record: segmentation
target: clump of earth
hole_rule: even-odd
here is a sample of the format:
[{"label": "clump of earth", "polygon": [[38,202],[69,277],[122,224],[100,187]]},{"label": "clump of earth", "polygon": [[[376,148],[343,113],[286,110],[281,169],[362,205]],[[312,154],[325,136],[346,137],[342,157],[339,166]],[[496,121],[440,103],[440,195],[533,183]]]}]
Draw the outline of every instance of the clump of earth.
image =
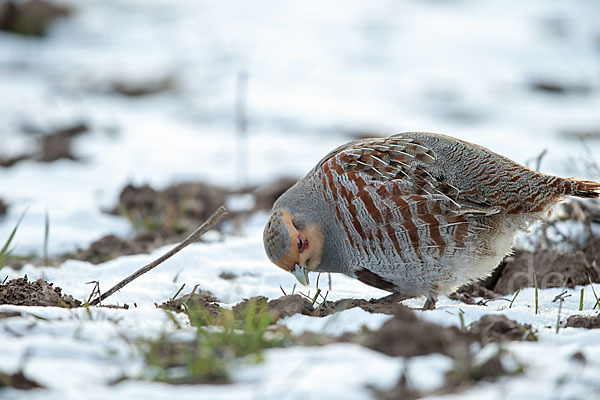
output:
[{"label": "clump of earth", "polygon": [[4,283],[0,283],[0,304],[8,304],[28,306],[49,306],[69,308],[81,307],[82,302],[69,295],[63,295],[61,287],[54,287],[53,284],[41,279],[29,282],[27,276],[11,280]]}]

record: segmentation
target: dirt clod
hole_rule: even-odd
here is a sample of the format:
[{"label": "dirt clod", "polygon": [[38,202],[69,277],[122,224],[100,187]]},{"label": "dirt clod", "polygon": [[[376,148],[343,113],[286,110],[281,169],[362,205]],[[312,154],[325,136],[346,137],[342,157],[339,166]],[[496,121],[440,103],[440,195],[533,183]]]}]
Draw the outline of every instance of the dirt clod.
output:
[{"label": "dirt clod", "polygon": [[17,163],[21,161],[29,159],[31,156],[28,154],[18,154],[20,155],[9,157],[5,157],[0,155],[0,167],[11,167]]},{"label": "dirt clod", "polygon": [[191,228],[195,228],[204,221],[221,205],[225,203],[226,190],[198,182],[192,183],[181,183],[170,186],[162,190],[156,190],[147,185],[141,186],[127,185],[121,193],[118,206],[113,212],[117,214],[124,214],[133,219],[137,227],[143,226],[150,231],[156,230],[161,231],[181,231]]},{"label": "dirt clod", "polygon": [[[474,356],[472,344],[477,343],[483,344],[501,339],[522,340],[523,335],[510,334],[516,329],[519,325],[503,316],[490,315],[484,316],[482,320],[472,325],[471,331],[466,332],[454,327],[446,327],[422,320],[407,308],[401,309],[377,331],[364,333],[360,343],[370,348],[392,356],[400,356],[409,357],[437,353],[445,354],[453,359],[453,366],[446,376],[446,381],[442,387],[436,389],[435,394],[443,394],[458,393],[483,380],[494,380],[501,376],[519,373],[519,369],[510,372],[505,369],[502,362],[502,350],[497,351],[493,356],[479,363]],[[377,398],[388,399],[405,398],[410,399],[422,397],[432,393],[416,393],[403,373],[395,387],[387,391],[376,391]]]},{"label": "dirt clod", "polygon": [[440,392],[445,393],[457,393],[470,387],[477,382],[482,381],[492,381],[501,376],[515,374],[506,370],[502,363],[502,352],[499,351],[488,359],[480,363],[476,363],[472,354],[468,354],[455,358],[453,369],[446,376],[446,383]]},{"label": "dirt clod", "polygon": [[514,293],[521,287],[534,287],[533,271],[535,271],[537,282],[540,289],[559,287],[565,287],[573,288],[577,285],[584,285],[588,283],[588,275],[594,281],[598,281],[600,277],[600,268],[589,264],[584,253],[580,251],[572,252],[564,252],[550,248],[538,250],[534,253],[519,251],[513,256],[504,261],[506,265],[501,275],[493,289],[496,292],[504,295]]},{"label": "dirt clod", "polygon": [[109,212],[113,214],[127,216],[137,233],[133,238],[124,240],[112,235],[108,235],[92,243],[90,247],[62,257],[64,259],[76,259],[90,262],[97,264],[124,255],[147,253],[161,246],[181,241],[186,235],[190,233],[213,214],[219,206],[225,203],[225,190],[217,187],[201,183],[181,183],[167,187],[163,190],[156,190],[147,185],[140,186],[128,185],[123,189],[120,195],[119,205]]},{"label": "dirt clod", "polygon": [[176,87],[176,80],[172,77],[165,77],[160,79],[143,82],[131,82],[121,81],[113,83],[112,86],[111,91],[125,96],[134,97],[138,97],[150,95],[172,90]]},{"label": "dirt clod", "polygon": [[69,295],[63,295],[60,287],[53,287],[53,284],[40,279],[33,282],[29,282],[26,275],[25,277],[11,280],[4,283],[0,284],[0,304],[7,304],[31,306],[51,306],[69,308],[81,307],[81,302]]},{"label": "dirt clod", "polygon": [[596,329],[600,328],[600,315],[596,316],[592,316],[572,315],[567,320],[566,327],[570,327],[592,329]]},{"label": "dirt clod", "polygon": [[476,366],[472,371],[473,379],[477,381],[482,380],[494,380],[492,379],[508,374],[502,364],[500,352],[494,355],[480,365]]},{"label": "dirt clod", "polygon": [[269,311],[275,315],[276,320],[282,318],[293,315],[298,313],[306,315],[313,315],[314,311],[310,301],[298,294],[294,294],[280,297],[270,301],[267,304]]},{"label": "dirt clod", "polygon": [[21,313],[17,312],[0,312],[0,320],[9,318],[21,316]]},{"label": "dirt clod", "polygon": [[73,125],[64,127],[48,133],[41,136],[39,140],[39,148],[38,153],[35,157],[36,161],[47,162],[52,162],[61,159],[77,160],[78,158],[72,153],[72,139],[87,131],[89,129],[86,123],[77,123]]},{"label": "dirt clod", "polygon": [[357,307],[362,309],[370,313],[379,313],[393,315],[402,305],[396,302],[382,299],[372,299],[368,300],[360,299],[343,299],[333,302],[327,302],[322,304],[315,310],[314,315],[319,317],[323,317],[341,311]]},{"label": "dirt clod", "polygon": [[564,82],[547,81],[539,80],[540,81],[535,81],[530,84],[531,89],[537,91],[556,95],[579,94],[587,94],[591,89],[589,86],[580,84],[572,84]]},{"label": "dirt clod", "polygon": [[135,227],[142,232],[150,232],[166,238],[181,237],[185,233],[194,229],[212,215],[220,205],[225,203],[225,190],[214,186],[198,182],[192,183],[181,183],[170,186],[162,190],[156,190],[146,185],[137,187],[132,185],[126,186],[121,193],[118,207],[113,212],[119,214],[124,214],[131,219]]},{"label": "dirt clod", "polygon": [[397,356],[410,357],[435,353],[450,355],[460,352],[468,352],[468,345],[474,341],[473,337],[455,327],[446,327],[425,321],[419,318],[407,307],[399,307],[393,317],[382,325],[380,329],[367,335],[362,345],[391,356]]},{"label": "dirt clod", "polygon": [[457,291],[449,295],[449,299],[461,301],[467,304],[474,304],[483,305],[485,300],[481,300],[478,302],[475,301],[475,298],[479,298],[490,299],[502,297],[499,294],[485,287],[481,282],[475,282],[470,284],[461,286]]},{"label": "dirt clod", "polygon": [[22,129],[28,134],[36,137],[35,145],[33,146],[33,150],[14,156],[8,158],[0,156],[0,167],[10,167],[19,162],[25,160],[33,160],[47,163],[62,159],[78,160],[79,159],[72,151],[72,140],[89,129],[88,124],[81,122],[76,122],[72,124],[48,131],[31,126],[26,126]]},{"label": "dirt clod", "polygon": [[600,264],[595,261],[599,256],[600,238],[591,241],[584,251],[561,251],[551,248],[543,248],[532,252],[517,250],[514,255],[505,257],[503,261],[496,269],[491,276],[482,281],[462,286],[448,297],[452,299],[462,301],[468,304],[485,304],[484,299],[476,302],[475,298],[493,299],[514,293],[522,287],[534,287],[533,271],[535,271],[538,287],[542,289],[557,287],[566,287],[573,288],[577,285],[585,285],[589,283],[588,277],[594,282],[600,282]]},{"label": "dirt clod", "polygon": [[24,375],[22,371],[18,371],[18,372],[11,374],[4,373],[0,372],[0,389],[4,387],[8,387],[17,389],[22,390],[28,390],[36,388],[42,388],[43,386],[35,381],[28,378]]},{"label": "dirt clod", "polygon": [[522,325],[510,319],[503,315],[490,315],[483,316],[479,321],[473,323],[469,328],[469,332],[475,336],[481,343],[485,344],[493,342],[500,342],[513,340],[518,341],[536,341],[536,336],[531,325],[526,324]]},{"label": "dirt clod", "polygon": [[222,279],[227,280],[233,280],[239,278],[237,277],[239,276],[234,273],[227,272],[223,272],[218,276]]},{"label": "dirt clod", "polygon": [[584,364],[588,361],[587,360],[585,356],[581,351],[576,351],[571,357],[571,359],[575,360],[583,364]]},{"label": "dirt clod", "polygon": [[114,235],[107,235],[93,242],[90,247],[84,250],[80,250],[74,254],[68,255],[67,258],[82,260],[97,264],[110,260],[122,255],[128,255],[148,252],[152,249],[153,240],[144,241],[143,238],[147,236],[138,235],[137,240],[123,240]]},{"label": "dirt clod", "polygon": [[179,298],[166,301],[162,303],[159,307],[168,310],[176,312],[186,312],[186,308],[193,309],[202,308],[208,312],[211,316],[215,317],[220,313],[221,309],[216,298],[210,291],[200,290],[199,292],[185,295]]},{"label": "dirt clod", "polygon": [[66,16],[70,14],[71,10],[67,7],[63,5],[59,5],[54,2],[40,0],[18,1],[9,0],[0,3],[0,30],[7,31],[21,35],[34,36],[44,36],[50,26],[57,18]]}]

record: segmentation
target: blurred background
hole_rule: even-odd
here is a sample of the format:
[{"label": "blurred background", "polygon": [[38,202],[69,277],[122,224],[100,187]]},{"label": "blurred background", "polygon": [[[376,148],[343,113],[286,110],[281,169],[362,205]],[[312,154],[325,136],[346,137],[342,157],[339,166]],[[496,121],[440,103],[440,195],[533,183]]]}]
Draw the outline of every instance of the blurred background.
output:
[{"label": "blurred background", "polygon": [[[157,224],[145,214],[138,218],[136,208],[144,204],[148,213],[164,212],[166,203],[151,203],[171,186],[191,182],[212,186],[192,187],[190,196],[204,196],[217,205],[223,195],[231,208],[242,212],[259,208],[255,188],[272,187],[265,197],[277,192],[278,178],[300,178],[329,150],[352,139],[411,131],[433,131],[476,142],[528,166],[550,173],[600,180],[596,161],[600,153],[600,2],[594,0],[562,1],[395,0],[293,1],[104,0],[98,1],[0,0],[0,244],[4,243],[25,211],[13,244],[13,254],[28,258],[54,256],[86,247],[107,234],[126,239]],[[207,201],[174,211],[204,217]],[[129,206],[125,189],[136,193]],[[190,227],[179,225],[180,234]]]}]

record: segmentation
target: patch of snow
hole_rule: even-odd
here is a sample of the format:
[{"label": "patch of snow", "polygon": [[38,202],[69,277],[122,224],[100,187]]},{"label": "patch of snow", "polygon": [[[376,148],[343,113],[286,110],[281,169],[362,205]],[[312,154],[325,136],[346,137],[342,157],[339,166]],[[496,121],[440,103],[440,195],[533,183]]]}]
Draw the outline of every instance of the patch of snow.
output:
[{"label": "patch of snow", "polygon": [[372,314],[360,308],[351,308],[325,317],[319,318],[298,314],[282,319],[281,323],[285,324],[292,334],[299,335],[305,332],[311,332],[336,336],[351,332],[359,332],[363,326],[372,330],[378,330],[391,316],[383,314]]}]

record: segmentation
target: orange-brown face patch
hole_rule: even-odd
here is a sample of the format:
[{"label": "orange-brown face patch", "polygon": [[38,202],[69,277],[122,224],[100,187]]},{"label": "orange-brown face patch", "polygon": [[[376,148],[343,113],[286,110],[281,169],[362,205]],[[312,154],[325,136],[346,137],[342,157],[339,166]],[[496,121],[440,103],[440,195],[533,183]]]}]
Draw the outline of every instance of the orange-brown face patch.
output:
[{"label": "orange-brown face patch", "polygon": [[319,225],[315,224],[311,224],[306,227],[302,233],[305,238],[309,241],[309,247],[304,252],[300,254],[299,265],[306,265],[309,270],[315,270],[320,265],[322,257],[324,243],[322,231]]},{"label": "orange-brown face patch", "polygon": [[[316,224],[309,225],[302,231],[297,230],[292,222],[292,217],[289,210],[281,209],[281,219],[288,231],[289,235],[289,241],[288,252],[278,259],[273,261],[279,267],[287,271],[293,271],[296,264],[301,265],[305,264],[309,270],[314,270],[320,265],[323,249],[323,236],[320,226]],[[309,245],[303,246],[303,251],[300,251],[299,245],[299,236],[303,242],[308,241]]]}]

